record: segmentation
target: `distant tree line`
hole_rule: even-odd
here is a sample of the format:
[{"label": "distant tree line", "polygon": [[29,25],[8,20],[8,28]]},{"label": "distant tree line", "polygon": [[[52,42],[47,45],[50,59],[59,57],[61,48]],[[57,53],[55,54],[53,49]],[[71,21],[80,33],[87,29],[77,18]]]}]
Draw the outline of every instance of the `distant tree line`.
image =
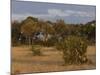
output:
[{"label": "distant tree line", "polygon": [[40,20],[37,18],[29,16],[30,17],[28,17],[24,20],[20,22],[16,21],[12,21],[11,26],[11,34],[12,40],[11,38],[12,44],[12,46],[24,45],[28,45],[37,44],[47,46],[55,46],[55,44],[59,42],[60,41],[61,41],[69,36],[77,36],[82,37],[88,40],[88,44],[95,44],[96,40],[95,41],[96,37],[96,22],[95,20],[87,23],[85,24],[69,24],[65,23],[65,21],[60,19],[60,20],[55,21],[57,22],[46,21]]}]

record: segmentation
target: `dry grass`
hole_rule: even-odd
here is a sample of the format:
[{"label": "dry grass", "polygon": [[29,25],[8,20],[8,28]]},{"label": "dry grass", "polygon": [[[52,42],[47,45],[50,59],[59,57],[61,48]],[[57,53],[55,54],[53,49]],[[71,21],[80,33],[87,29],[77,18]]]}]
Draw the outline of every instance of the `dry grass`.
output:
[{"label": "dry grass", "polygon": [[93,64],[76,65],[69,65],[63,66],[64,61],[63,61],[62,57],[62,53],[61,52],[56,50],[55,48],[51,47],[47,48],[49,47],[41,47],[41,50],[43,54],[42,56],[33,56],[32,54],[32,50],[31,52],[30,47],[12,47],[12,73],[16,72],[16,70],[19,74],[19,72],[22,73],[27,73],[40,72],[44,72],[59,71],[67,71],[76,70],[80,70],[95,69],[96,67],[96,50],[95,46],[88,46],[87,51],[88,58],[92,60]]}]

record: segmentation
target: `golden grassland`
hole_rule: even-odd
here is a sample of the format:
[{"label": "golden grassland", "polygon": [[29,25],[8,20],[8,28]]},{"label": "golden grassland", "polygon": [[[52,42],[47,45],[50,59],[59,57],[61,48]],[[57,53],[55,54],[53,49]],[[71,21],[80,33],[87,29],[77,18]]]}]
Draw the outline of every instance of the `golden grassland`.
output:
[{"label": "golden grassland", "polygon": [[62,71],[69,71],[78,70],[82,70],[95,69],[96,67],[96,47],[94,46],[88,46],[87,50],[87,54],[86,52],[88,59],[90,59],[92,62],[92,64],[75,65],[68,65],[64,66],[63,63],[64,65],[64,61],[62,57],[62,52],[58,51],[56,48],[52,47],[41,47],[41,49],[40,49],[42,53],[42,55],[40,56],[33,56],[32,52],[30,47],[26,46],[20,46],[18,47],[12,47],[12,60],[11,67],[12,73],[18,72],[19,73],[32,73],[43,72],[47,72]]}]

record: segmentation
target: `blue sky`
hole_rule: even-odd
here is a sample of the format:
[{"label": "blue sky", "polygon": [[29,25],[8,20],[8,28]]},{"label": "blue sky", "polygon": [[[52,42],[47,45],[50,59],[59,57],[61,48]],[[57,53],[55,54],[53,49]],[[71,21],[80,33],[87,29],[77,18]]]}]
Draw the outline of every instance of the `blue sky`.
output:
[{"label": "blue sky", "polygon": [[19,21],[24,19],[28,16],[31,16],[36,17],[40,19],[53,21],[54,22],[58,19],[62,19],[67,23],[76,23],[74,24],[79,23],[85,23],[96,19],[96,11],[95,13],[96,8],[95,6],[85,5],[79,5],[65,4],[49,3],[32,2],[28,1],[24,2],[26,1],[18,1],[12,0],[12,20],[19,20]]}]

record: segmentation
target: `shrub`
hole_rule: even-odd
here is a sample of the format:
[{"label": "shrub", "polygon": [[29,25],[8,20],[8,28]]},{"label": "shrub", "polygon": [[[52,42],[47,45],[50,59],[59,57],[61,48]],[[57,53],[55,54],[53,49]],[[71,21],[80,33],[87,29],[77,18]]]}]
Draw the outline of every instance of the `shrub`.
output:
[{"label": "shrub", "polygon": [[[38,47],[34,45],[32,45],[32,49],[31,49],[33,53],[34,56],[39,55],[40,56],[42,54],[39,47]],[[37,47],[37,48],[36,49],[36,47]]]},{"label": "shrub", "polygon": [[55,46],[56,41],[57,43],[57,38],[55,37],[51,37],[51,38],[47,40],[46,45],[46,46],[50,47],[51,46]]},{"label": "shrub", "polygon": [[64,41],[59,42],[57,46],[57,49],[62,51],[63,53],[63,58],[65,62],[65,64],[81,64],[87,62],[86,51],[87,47],[86,40],[83,38],[76,36],[69,36],[65,39],[64,40]]}]

